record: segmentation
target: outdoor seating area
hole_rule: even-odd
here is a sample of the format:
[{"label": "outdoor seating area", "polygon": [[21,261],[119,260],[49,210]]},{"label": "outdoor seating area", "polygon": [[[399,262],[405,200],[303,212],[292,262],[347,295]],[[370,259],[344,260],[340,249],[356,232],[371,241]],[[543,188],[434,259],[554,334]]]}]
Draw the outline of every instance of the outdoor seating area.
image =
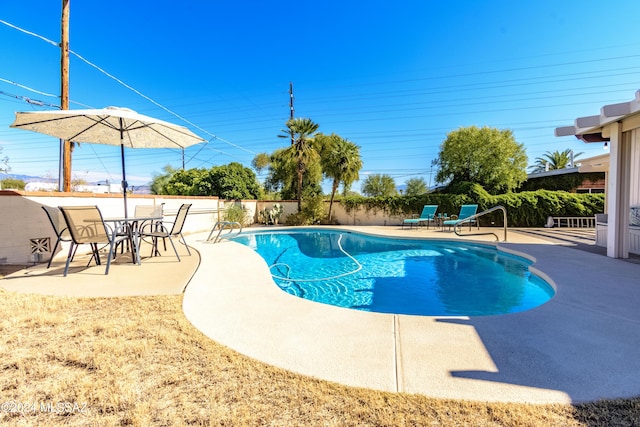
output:
[{"label": "outdoor seating area", "polygon": [[183,204],[179,209],[170,231],[166,228],[163,221],[163,204],[157,205],[136,205],[134,217],[104,217],[98,205],[52,207],[43,205],[42,209],[46,214],[56,236],[56,241],[46,268],[50,269],[57,250],[65,241],[69,246],[62,275],[66,277],[80,245],[89,245],[91,255],[86,264],[86,268],[93,262],[100,267],[106,259],[104,274],[108,276],[113,260],[126,253],[133,264],[141,265],[141,253],[143,241],[148,238],[151,244],[150,256],[160,256],[161,252],[158,247],[158,240],[162,239],[164,243],[164,251],[166,251],[166,238],[170,243],[177,261],[182,261],[172,238],[177,237],[185,247],[188,255],[191,255],[182,232],[191,204]]}]

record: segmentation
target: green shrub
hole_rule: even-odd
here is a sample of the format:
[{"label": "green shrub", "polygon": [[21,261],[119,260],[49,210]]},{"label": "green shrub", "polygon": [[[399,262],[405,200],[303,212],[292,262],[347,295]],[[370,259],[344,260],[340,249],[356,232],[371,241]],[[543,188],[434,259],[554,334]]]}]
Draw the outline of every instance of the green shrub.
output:
[{"label": "green shrub", "polygon": [[294,214],[291,214],[286,217],[286,221],[287,225],[297,226],[300,225],[312,225],[321,223],[327,214],[325,207],[323,194],[316,192],[312,190],[308,191],[305,188],[303,195],[301,206],[301,211]]},{"label": "green shrub", "polygon": [[[515,227],[541,227],[545,225],[548,216],[581,216],[586,217],[604,212],[604,194],[580,194],[561,191],[538,190],[498,195],[491,195],[478,184],[473,184],[466,187],[468,193],[462,194],[445,194],[433,193],[417,196],[396,196],[369,198],[358,196],[345,197],[340,202],[348,213],[361,209],[368,211],[383,211],[388,215],[407,216],[421,212],[424,205],[433,204],[438,205],[438,213],[457,214],[463,204],[478,204],[478,213],[496,206],[502,206],[506,207],[508,225]],[[503,215],[501,211],[496,211],[480,218],[480,224],[484,226],[493,225],[502,225]]]},{"label": "green shrub", "polygon": [[0,187],[1,189],[5,189],[24,190],[26,185],[26,184],[23,180],[11,178],[7,178],[0,181]]},{"label": "green shrub", "polygon": [[247,223],[247,214],[245,209],[239,204],[233,204],[226,208],[224,216],[225,220],[231,222],[236,222],[240,223],[244,227]]}]

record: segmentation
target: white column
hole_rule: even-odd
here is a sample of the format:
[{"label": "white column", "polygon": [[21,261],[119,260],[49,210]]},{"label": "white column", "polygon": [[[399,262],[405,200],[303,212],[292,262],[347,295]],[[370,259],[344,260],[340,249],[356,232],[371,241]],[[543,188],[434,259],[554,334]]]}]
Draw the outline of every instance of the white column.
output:
[{"label": "white column", "polygon": [[630,189],[629,178],[629,151],[630,145],[628,140],[630,133],[623,134],[621,123],[612,123],[610,127],[610,155],[608,189],[608,210],[607,249],[607,256],[614,258],[629,258],[629,238],[628,234],[629,212],[629,195]]}]

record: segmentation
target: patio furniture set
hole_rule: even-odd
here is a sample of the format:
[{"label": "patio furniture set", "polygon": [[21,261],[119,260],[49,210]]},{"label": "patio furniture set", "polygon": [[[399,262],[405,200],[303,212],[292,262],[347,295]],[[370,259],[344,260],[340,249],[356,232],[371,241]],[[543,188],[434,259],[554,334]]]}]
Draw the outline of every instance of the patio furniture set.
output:
[{"label": "patio furniture set", "polygon": [[63,275],[67,276],[70,264],[74,257],[78,247],[83,244],[90,245],[92,255],[87,266],[95,259],[96,265],[101,265],[100,251],[108,246],[108,253],[105,274],[109,273],[111,262],[116,256],[119,248],[122,254],[126,249],[131,252],[132,263],[141,264],[140,248],[141,240],[150,241],[152,249],[151,256],[159,256],[158,243],[161,238],[166,251],[166,240],[168,239],[179,262],[180,260],[173,238],[184,244],[189,255],[191,254],[184,238],[182,231],[191,204],[182,204],[177,213],[175,220],[169,230],[163,219],[163,205],[137,206],[133,217],[104,218],[98,206],[61,206],[57,208],[48,206],[42,206],[53,228],[57,238],[47,268],[50,268],[55,251],[62,242],[66,242],[70,244]]},{"label": "patio furniture set", "polygon": [[419,217],[409,218],[403,219],[402,228],[407,225],[411,228],[414,226],[422,226],[426,225],[428,229],[430,223],[433,223],[436,228],[443,229],[446,227],[449,229],[458,223],[464,222],[468,222],[471,230],[472,223],[478,225],[475,219],[464,221],[468,218],[476,214],[478,206],[477,204],[471,204],[467,205],[462,205],[458,215],[453,215],[449,217],[446,213],[436,213],[438,205],[425,205],[422,212]]}]

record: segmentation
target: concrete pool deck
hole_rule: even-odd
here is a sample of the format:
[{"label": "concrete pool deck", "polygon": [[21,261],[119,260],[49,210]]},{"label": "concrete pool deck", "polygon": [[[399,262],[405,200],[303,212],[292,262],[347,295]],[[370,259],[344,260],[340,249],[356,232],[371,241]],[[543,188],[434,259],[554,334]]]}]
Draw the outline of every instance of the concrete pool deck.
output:
[{"label": "concrete pool deck", "polygon": [[[557,288],[556,296],[543,306],[525,312],[498,316],[470,317],[430,317],[373,313],[346,309],[307,301],[287,294],[274,285],[265,262],[248,247],[232,242],[213,244],[203,242],[207,234],[187,236],[189,244],[198,251],[202,261],[193,275],[187,274],[169,292],[181,293],[184,287],[183,307],[186,317],[208,337],[252,358],[299,373],[347,385],[394,392],[416,393],[438,398],[538,403],[574,403],[606,398],[640,396],[640,265],[573,248],[575,241],[562,244],[562,239],[548,240],[551,233],[509,230],[509,243],[498,244],[504,250],[520,252],[536,260],[534,267],[551,280]],[[452,233],[389,226],[385,227],[338,227],[371,234],[404,237],[459,238]],[[37,292],[55,286],[49,276],[47,285],[37,285],[37,280],[0,280],[0,287],[25,292]],[[145,280],[162,283],[155,268],[143,262],[143,266],[130,266],[137,283],[144,272]],[[88,281],[79,274],[71,274],[65,280]],[[495,238],[485,236],[464,239],[489,242]],[[182,262],[170,268],[188,270],[188,263]]]}]

